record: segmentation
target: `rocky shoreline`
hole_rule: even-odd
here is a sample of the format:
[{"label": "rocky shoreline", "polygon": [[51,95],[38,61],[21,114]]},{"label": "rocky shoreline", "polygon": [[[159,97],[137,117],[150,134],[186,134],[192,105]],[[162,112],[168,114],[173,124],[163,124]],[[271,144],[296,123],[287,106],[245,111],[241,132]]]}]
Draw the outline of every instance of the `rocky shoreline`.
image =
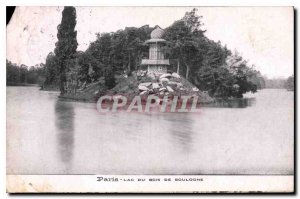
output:
[{"label": "rocky shoreline", "polygon": [[117,80],[117,85],[111,89],[107,89],[104,84],[103,81],[95,82],[86,86],[87,87],[73,94],[72,93],[60,95],[59,98],[66,100],[74,101],[91,102],[96,102],[102,96],[107,95],[111,96],[118,95],[126,96],[129,100],[134,98],[136,96],[141,96],[142,99],[152,95],[157,96],[160,98],[167,96],[170,98],[177,96],[180,98],[182,96],[198,96],[198,104],[206,104],[213,103],[214,99],[209,96],[207,92],[202,92],[187,80],[176,73],[169,73],[163,74],[155,78],[151,78],[147,76],[145,72],[137,71],[139,72],[133,72],[131,76],[124,75],[119,77]]}]

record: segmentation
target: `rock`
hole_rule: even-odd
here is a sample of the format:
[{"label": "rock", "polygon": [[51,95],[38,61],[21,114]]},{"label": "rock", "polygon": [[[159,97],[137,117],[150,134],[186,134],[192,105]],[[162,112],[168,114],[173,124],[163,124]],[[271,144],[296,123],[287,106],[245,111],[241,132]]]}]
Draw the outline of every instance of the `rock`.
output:
[{"label": "rock", "polygon": [[162,91],[168,90],[164,87],[163,87],[159,89],[160,93]]},{"label": "rock", "polygon": [[160,77],[160,79],[165,78],[170,78],[172,75],[168,73],[164,74],[163,73]]},{"label": "rock", "polygon": [[178,86],[176,82],[170,81],[168,82],[168,86],[169,86],[174,89],[175,88]]},{"label": "rock", "polygon": [[160,87],[158,83],[152,83],[152,88],[155,89],[159,89]]},{"label": "rock", "polygon": [[169,92],[174,92],[174,90],[169,86],[166,87]]},{"label": "rock", "polygon": [[142,91],[139,95],[143,96],[141,95],[147,95],[149,93],[146,91]]},{"label": "rock", "polygon": [[184,85],[180,82],[177,82],[177,87],[182,87]]},{"label": "rock", "polygon": [[161,78],[160,81],[164,87],[165,86],[166,86],[169,81],[169,79],[167,78]]},{"label": "rock", "polygon": [[176,73],[172,73],[172,77],[176,78],[180,78],[180,75]]},{"label": "rock", "polygon": [[154,90],[152,89],[150,89],[148,90],[149,94],[153,94],[154,92]]},{"label": "rock", "polygon": [[148,87],[153,83],[151,82],[143,82],[145,83],[141,83],[138,85]]},{"label": "rock", "polygon": [[179,82],[181,82],[181,79],[180,78],[176,78],[172,76],[170,79],[170,81]]},{"label": "rock", "polygon": [[164,77],[165,78],[160,78],[160,82],[169,82],[170,80],[169,79]]},{"label": "rock", "polygon": [[194,87],[191,89],[195,92],[198,92],[200,90],[198,88]]},{"label": "rock", "polygon": [[147,91],[148,89],[146,86],[140,85],[139,84],[138,89],[142,91]]}]

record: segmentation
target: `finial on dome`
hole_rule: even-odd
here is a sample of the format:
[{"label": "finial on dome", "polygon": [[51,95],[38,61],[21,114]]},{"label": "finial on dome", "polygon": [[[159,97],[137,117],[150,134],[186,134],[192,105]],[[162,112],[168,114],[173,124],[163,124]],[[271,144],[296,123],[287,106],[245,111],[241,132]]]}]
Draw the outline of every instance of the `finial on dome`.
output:
[{"label": "finial on dome", "polygon": [[161,39],[164,33],[164,30],[162,29],[157,25],[156,24],[155,28],[151,33],[151,39]]}]

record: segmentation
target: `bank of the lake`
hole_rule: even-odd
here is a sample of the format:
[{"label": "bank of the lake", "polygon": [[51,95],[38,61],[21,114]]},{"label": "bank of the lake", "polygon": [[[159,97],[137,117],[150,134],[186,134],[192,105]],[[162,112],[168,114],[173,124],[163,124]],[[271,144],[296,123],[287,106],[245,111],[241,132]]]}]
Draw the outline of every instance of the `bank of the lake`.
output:
[{"label": "bank of the lake", "polygon": [[[132,76],[124,76],[122,75],[116,78],[116,84],[113,88],[108,88],[105,83],[104,79],[85,85],[84,88],[77,89],[75,93],[73,89],[67,89],[66,93],[59,96],[60,98],[68,100],[90,102],[95,102],[102,96],[108,95],[109,96],[115,96],[119,95],[124,96],[131,102],[136,96],[140,96],[142,100],[146,100],[151,95],[161,98],[167,97],[171,99],[175,96],[198,96],[198,104],[206,104],[213,103],[214,99],[206,92],[200,91],[197,87],[187,80],[176,73],[172,73],[163,74],[159,77],[153,79],[145,75],[142,75],[137,72],[132,72]],[[72,92],[68,92],[70,90]]]},{"label": "bank of the lake", "polygon": [[8,82],[7,81],[6,86],[22,86],[35,87],[39,87],[39,85],[37,84],[21,83],[12,82]]}]

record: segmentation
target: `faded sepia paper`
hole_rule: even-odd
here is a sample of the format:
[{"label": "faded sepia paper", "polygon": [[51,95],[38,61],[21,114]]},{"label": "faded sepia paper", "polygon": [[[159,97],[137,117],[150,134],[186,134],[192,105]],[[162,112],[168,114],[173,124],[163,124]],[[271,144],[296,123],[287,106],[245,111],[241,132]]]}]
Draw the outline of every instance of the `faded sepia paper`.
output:
[{"label": "faded sepia paper", "polygon": [[[100,113],[97,103],[87,103],[77,100],[60,100],[59,89],[40,91],[44,84],[27,85],[30,76],[23,77],[26,84],[14,85],[7,84],[7,146],[6,166],[7,193],[39,192],[160,193],[213,193],[237,193],[261,192],[265,193],[280,192],[289,193],[294,192],[294,91],[289,91],[282,85],[289,77],[294,75],[294,7],[197,7],[197,12],[202,18],[205,41],[230,50],[232,55],[239,51],[249,67],[259,72],[269,85],[254,92],[247,91],[237,101],[231,96],[218,105],[201,104],[196,111],[177,113],[138,113],[129,111]],[[118,53],[122,56],[123,64],[111,62],[130,70],[148,59],[149,40],[154,39],[156,44],[164,39],[150,34],[142,40],[129,34],[118,40],[113,39],[134,29],[143,30],[148,28],[165,30],[195,7],[76,7],[77,51],[79,55],[88,51],[99,60],[93,62],[89,56],[81,58],[82,71],[91,76],[95,74],[106,74],[100,69],[106,67],[105,60],[96,49],[105,45],[105,35],[115,42],[127,37],[126,46],[140,44],[146,53],[139,57],[134,54],[132,48],[119,52],[120,47],[115,47],[115,51],[107,56],[111,59],[118,59]],[[62,20],[63,7],[25,7],[17,7],[7,29],[7,60],[21,67],[45,68],[46,77],[51,71],[46,63],[50,56],[55,56],[58,38],[58,26]],[[191,88],[196,92],[202,89],[203,80],[189,77],[198,74],[200,78],[204,72],[200,69],[216,62],[203,62],[203,66],[195,65],[190,70],[199,66],[199,70],[188,73],[188,64],[180,61],[182,54],[178,53],[178,57],[174,58],[175,50],[166,56],[175,67],[172,78],[179,72],[182,79],[186,79],[199,86]],[[211,51],[210,47],[200,46],[196,55],[202,61],[201,53]],[[214,92],[203,87],[204,96]],[[86,81],[93,87],[93,78]],[[171,93],[173,89],[169,86],[164,89]],[[137,90],[142,95],[140,84]],[[97,92],[90,90],[91,96]],[[124,90],[131,86],[122,86]],[[279,85],[280,89],[272,88]],[[232,83],[228,81],[224,85]]]}]

